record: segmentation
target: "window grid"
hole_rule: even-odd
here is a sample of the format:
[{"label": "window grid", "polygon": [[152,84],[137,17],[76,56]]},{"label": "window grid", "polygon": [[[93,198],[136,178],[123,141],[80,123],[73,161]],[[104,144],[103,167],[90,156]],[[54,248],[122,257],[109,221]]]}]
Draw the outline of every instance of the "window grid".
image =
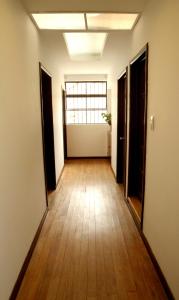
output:
[{"label": "window grid", "polygon": [[66,120],[67,124],[104,124],[105,122],[101,115],[103,113],[107,112],[107,81],[85,81],[81,82],[73,81],[69,81],[65,83],[66,91]]}]

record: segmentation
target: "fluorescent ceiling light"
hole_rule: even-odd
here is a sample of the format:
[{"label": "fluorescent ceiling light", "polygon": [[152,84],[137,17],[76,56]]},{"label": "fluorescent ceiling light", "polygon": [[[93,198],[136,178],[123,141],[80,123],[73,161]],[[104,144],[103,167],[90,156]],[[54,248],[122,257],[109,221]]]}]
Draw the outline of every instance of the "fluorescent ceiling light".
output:
[{"label": "fluorescent ceiling light", "polygon": [[86,15],[87,19],[87,23],[89,31],[90,30],[131,30],[133,27],[138,17],[138,14],[133,13],[127,14],[129,13],[102,13],[97,15],[96,13],[87,13]]},{"label": "fluorescent ceiling light", "polygon": [[104,47],[106,41],[107,33],[63,33],[64,37],[70,57],[77,60],[97,58],[101,57]]},{"label": "fluorescent ceiling light", "polygon": [[41,29],[49,29],[68,30],[84,30],[86,29],[85,25],[85,21],[84,14],[82,13],[33,13],[32,16],[36,23],[40,30]]}]

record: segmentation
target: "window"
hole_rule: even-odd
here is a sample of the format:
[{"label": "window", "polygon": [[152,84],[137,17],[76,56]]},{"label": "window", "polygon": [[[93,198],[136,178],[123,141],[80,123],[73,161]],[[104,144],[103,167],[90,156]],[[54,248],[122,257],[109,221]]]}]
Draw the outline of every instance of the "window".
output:
[{"label": "window", "polygon": [[104,111],[105,114],[107,111],[107,81],[98,81],[94,82],[65,82],[66,90],[66,124],[93,124],[100,123],[104,124],[105,122],[101,115]]}]

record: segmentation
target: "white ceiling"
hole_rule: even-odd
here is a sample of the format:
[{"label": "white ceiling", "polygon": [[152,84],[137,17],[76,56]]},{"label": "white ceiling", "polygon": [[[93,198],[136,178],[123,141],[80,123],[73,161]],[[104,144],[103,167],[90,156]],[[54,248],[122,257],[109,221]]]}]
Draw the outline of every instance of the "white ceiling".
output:
[{"label": "white ceiling", "polygon": [[[144,10],[146,5],[150,0],[94,0],[32,0],[20,0],[24,5],[26,9],[29,13],[56,12],[86,12],[103,13],[101,12],[122,13],[142,13]],[[60,39],[61,39],[60,51],[63,52],[62,49],[64,49],[64,56],[66,59],[65,68],[67,69],[68,63],[71,73],[72,62],[69,58],[62,33],[63,32],[57,32],[52,33],[53,29],[51,32],[45,32],[41,31],[41,35],[46,36],[47,40],[48,48],[50,44],[49,39],[54,35],[54,49],[56,47]],[[108,61],[108,53],[110,58],[109,60],[109,64],[111,67],[111,61],[114,57],[114,49],[116,45],[112,48],[111,47],[116,41],[116,37],[115,33],[110,32],[103,54],[98,64],[104,68],[104,66],[106,71],[106,66],[104,58]],[[117,40],[120,45],[117,52],[117,58],[119,54],[119,48],[122,52],[122,44],[123,46],[126,37],[128,41],[128,37],[130,33],[126,32],[122,33],[121,37],[119,31],[116,33],[118,37]],[[92,68],[96,68],[96,65],[90,64]],[[113,52],[112,57],[110,56]],[[92,69],[93,73],[95,71]],[[89,70],[89,63],[88,68]]]},{"label": "white ceiling", "polygon": [[52,61],[52,66],[59,67],[58,71],[62,74],[113,74],[117,73],[119,76],[119,70],[123,69],[127,62],[126,60],[129,56],[130,51],[131,31],[114,31],[109,34],[107,38],[102,57],[99,59],[90,60],[71,60],[67,51],[67,48],[64,40],[63,33],[59,33],[59,31],[51,30],[53,31],[43,30],[40,33],[40,37],[41,41],[40,45],[41,49],[41,60],[47,62]]},{"label": "white ceiling", "polygon": [[142,12],[144,9],[145,5],[149,0],[109,0],[105,1],[97,0],[67,0],[69,1],[63,0],[22,0],[26,8],[29,12]]}]

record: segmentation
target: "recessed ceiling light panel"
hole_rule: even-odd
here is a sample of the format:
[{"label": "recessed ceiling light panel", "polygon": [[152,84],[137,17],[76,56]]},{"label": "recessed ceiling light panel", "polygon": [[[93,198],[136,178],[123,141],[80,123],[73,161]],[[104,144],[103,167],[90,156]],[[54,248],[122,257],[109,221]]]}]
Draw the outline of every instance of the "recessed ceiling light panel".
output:
[{"label": "recessed ceiling light panel", "polygon": [[129,13],[131,14],[125,13],[103,13],[99,14],[91,13],[87,13],[86,15],[87,19],[88,29],[91,30],[131,30],[133,27],[138,17],[138,14],[134,13]]},{"label": "recessed ceiling light panel", "polygon": [[79,59],[96,58],[94,59],[99,58],[102,54],[104,47],[106,41],[107,33],[64,33],[64,37],[70,57],[74,59]]},{"label": "recessed ceiling light panel", "polygon": [[36,23],[40,30],[41,29],[48,29],[67,30],[84,30],[86,29],[85,25],[85,21],[84,14],[82,13],[33,13],[32,16]]}]

